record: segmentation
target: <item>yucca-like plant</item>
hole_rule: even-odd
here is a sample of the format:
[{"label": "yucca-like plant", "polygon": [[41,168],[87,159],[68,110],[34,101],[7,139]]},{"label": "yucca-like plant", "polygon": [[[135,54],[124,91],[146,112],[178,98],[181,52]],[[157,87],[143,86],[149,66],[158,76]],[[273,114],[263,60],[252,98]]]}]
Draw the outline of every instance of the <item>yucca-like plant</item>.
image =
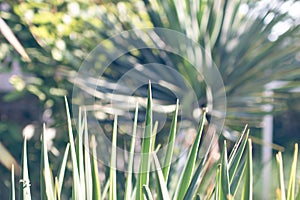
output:
[{"label": "yucca-like plant", "polygon": [[[123,31],[147,27],[166,28],[177,31],[186,35],[186,37],[200,44],[216,64],[224,82],[227,100],[226,128],[236,128],[241,125],[240,120],[252,127],[261,127],[262,116],[271,112],[276,112],[286,109],[286,100],[293,96],[290,92],[300,84],[294,81],[299,79],[299,63],[297,56],[299,49],[299,27],[297,20],[279,9],[285,1],[279,1],[271,5],[263,7],[256,1],[235,0],[231,1],[224,0],[199,0],[185,1],[169,0],[165,1],[159,0],[142,0],[144,1],[120,2],[115,4],[101,5],[102,10],[99,14],[106,32],[100,32],[101,36],[105,38],[111,35],[118,34]],[[159,52],[151,47],[158,45],[165,39],[158,34],[156,39],[149,37],[138,32],[131,44],[121,40],[110,40],[111,45],[103,45],[104,51],[100,54],[110,59],[112,46],[118,49],[126,49],[130,46],[137,47],[136,52],[130,51],[121,58],[116,60],[109,66],[110,70],[106,70],[101,76],[101,82],[96,89],[104,94],[111,90],[110,85],[120,79],[126,73],[138,65],[144,65],[150,63],[157,63],[170,66],[180,73],[192,87],[198,99],[199,105],[207,105],[205,84],[188,62],[164,51]],[[152,78],[166,81],[170,84],[174,84],[168,77],[169,73],[162,73],[155,71],[149,72],[141,71],[138,76],[146,75]],[[282,23],[288,23],[289,29],[281,35],[274,35],[274,30]],[[172,94],[166,92],[156,96],[157,99],[162,99],[170,104],[174,104]],[[85,86],[95,88],[93,79],[86,79]],[[110,104],[107,99],[94,95],[100,99],[103,105]],[[140,43],[144,44],[148,49],[137,49]],[[189,103],[190,98],[186,97],[181,104]],[[184,89],[175,84],[187,96]],[[266,105],[272,105],[272,109],[266,109]],[[93,76],[95,72],[91,71],[89,76]],[[186,52],[192,51],[186,47]],[[204,56],[197,53],[198,57]],[[213,114],[211,109],[208,114]],[[272,85],[268,84],[272,82],[276,82]],[[165,37],[172,37],[172,34]]]},{"label": "yucca-like plant", "polygon": [[[289,93],[299,86],[299,66],[299,20],[280,8],[297,1],[277,1],[273,4],[263,6],[263,1],[229,0],[193,0],[189,1],[167,0],[134,0],[129,2],[125,1],[120,1],[97,3],[77,1],[69,5],[62,2],[50,1],[46,3],[40,2],[21,2],[20,4],[9,2],[13,8],[14,14],[20,17],[20,22],[34,37],[29,41],[38,43],[48,54],[39,57],[42,51],[37,49],[28,54],[38,60],[42,66],[50,67],[54,65],[71,66],[67,70],[59,68],[59,75],[63,71],[72,72],[67,74],[69,77],[76,74],[79,63],[97,43],[114,35],[127,30],[154,27],[167,28],[184,34],[192,40],[200,44],[212,58],[218,67],[223,79],[227,96],[227,128],[235,128],[240,125],[241,119],[250,126],[261,126],[261,117],[270,111],[264,107],[268,104],[273,104],[272,111],[278,111],[286,109],[286,100],[292,97],[297,98],[298,94]],[[104,73],[97,89],[103,92],[111,91],[110,86],[127,71],[140,64],[154,63],[165,64],[175,69],[185,77],[197,95],[200,106],[207,103],[203,82],[190,68],[189,63],[179,59],[175,55],[166,56],[165,52],[158,52],[150,48],[127,53],[123,59],[115,60],[111,66],[112,70],[108,70]],[[106,46],[107,50],[101,56],[110,56],[111,45],[125,50],[128,46],[135,46],[135,42],[130,44],[118,41],[110,41],[114,44]],[[76,17],[72,16],[72,11],[66,12],[73,5],[79,6],[83,14]],[[164,92],[158,98],[166,100],[170,104],[175,104],[172,94]],[[63,24],[65,14],[71,17],[72,23],[63,25],[63,31],[53,28]],[[286,31],[277,35],[273,33],[283,24],[289,27]],[[139,40],[150,47],[147,37],[140,36]],[[155,76],[167,81],[165,74],[156,73]],[[92,79],[87,79],[86,87],[96,84]],[[56,48],[58,42],[67,45],[62,49]],[[275,86],[269,87],[268,83],[279,80]],[[48,76],[52,78],[54,74],[42,73],[41,77]],[[34,87],[40,88],[38,83],[32,83]],[[101,99],[103,105],[107,104],[106,99]],[[33,17],[27,17],[30,12],[34,12]],[[266,90],[275,91],[271,96]],[[47,96],[49,95],[41,90],[40,92]],[[75,37],[69,37],[72,33]],[[49,81],[42,84],[47,85]]]},{"label": "yucca-like plant", "polygon": [[[141,151],[142,155],[139,167],[139,173],[133,174],[134,151],[138,112],[138,106],[136,107],[132,134],[127,173],[124,174],[126,180],[125,191],[121,192],[117,185],[118,179],[116,167],[117,158],[116,154],[118,118],[119,117],[115,116],[112,134],[112,149],[110,153],[111,162],[110,163],[109,175],[104,182],[100,183],[98,175],[98,163],[97,159],[95,137],[88,135],[86,115],[84,111],[80,114],[76,142],[74,138],[68,104],[66,99],[66,109],[69,133],[69,143],[67,144],[60,171],[55,178],[50,167],[48,158],[47,147],[45,140],[46,129],[44,128],[42,136],[41,157],[41,199],[59,200],[62,192],[64,191],[63,186],[64,174],[69,153],[71,155],[72,171],[72,199],[78,200],[87,199],[108,199],[112,200],[117,199],[188,199],[215,199],[219,200],[232,199],[252,199],[253,189],[252,154],[252,148],[251,141],[248,137],[249,131],[246,127],[229,155],[225,141],[223,146],[221,159],[216,163],[211,162],[210,150],[214,140],[211,138],[209,148],[205,149],[205,153],[203,157],[199,157],[198,153],[201,148],[201,143],[206,113],[202,115],[196,137],[190,148],[184,167],[182,171],[177,171],[176,164],[171,162],[176,134],[176,122],[179,106],[175,109],[172,125],[169,136],[169,143],[166,154],[162,162],[158,158],[156,153],[160,147],[154,145],[155,135],[155,125],[152,129],[152,100],[151,89],[149,85],[147,111],[145,123],[144,137]],[[30,183],[27,162],[27,153],[26,140],[25,138],[23,153],[23,166],[20,189],[21,199],[31,200]],[[11,199],[15,200],[13,169],[12,172],[12,178]],[[177,182],[175,189],[170,187],[172,180]],[[173,168],[176,172],[169,172]],[[243,190],[239,194],[238,190]]]}]

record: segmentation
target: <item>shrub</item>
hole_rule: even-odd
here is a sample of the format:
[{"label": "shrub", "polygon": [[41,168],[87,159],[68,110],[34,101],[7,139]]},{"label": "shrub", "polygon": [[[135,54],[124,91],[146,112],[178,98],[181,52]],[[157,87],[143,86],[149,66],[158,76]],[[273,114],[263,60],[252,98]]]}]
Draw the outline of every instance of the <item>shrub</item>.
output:
[{"label": "shrub", "polygon": [[[220,200],[225,199],[252,199],[253,188],[252,146],[251,141],[248,137],[249,133],[249,129],[245,128],[243,132],[235,144],[229,155],[227,149],[225,140],[221,153],[221,159],[216,163],[211,163],[210,150],[214,141],[212,137],[209,146],[205,151],[204,157],[200,158],[198,154],[200,148],[206,112],[203,112],[196,137],[190,148],[183,170],[170,173],[170,169],[174,168],[175,164],[171,162],[172,158],[177,125],[178,102],[175,110],[172,124],[169,136],[169,143],[163,162],[159,161],[156,153],[159,147],[154,145],[156,127],[152,128],[152,105],[151,88],[149,85],[148,98],[144,135],[141,153],[146,156],[141,157],[139,173],[133,174],[133,158],[138,112],[138,105],[136,106],[129,157],[127,173],[123,173],[126,180],[125,191],[120,191],[122,188],[117,187],[118,180],[116,167],[116,148],[118,135],[117,126],[119,118],[115,115],[112,136],[112,150],[110,155],[111,161],[109,171],[109,175],[105,182],[100,184],[98,174],[98,163],[97,161],[95,136],[88,136],[87,123],[87,118],[85,112],[79,117],[78,130],[76,141],[73,134],[70,115],[67,100],[65,100],[68,126],[69,143],[67,145],[61,165],[60,171],[54,179],[49,162],[47,150],[47,145],[45,141],[45,127],[42,135],[40,183],[41,189],[41,199],[60,199],[63,188],[64,176],[68,159],[68,155],[71,154],[72,171],[72,199],[80,200],[85,199],[169,199],[216,199]],[[28,170],[26,138],[24,140],[22,170],[20,184],[20,199],[31,200],[30,186],[30,182]],[[291,168],[291,173],[287,193],[287,199],[295,199],[295,188],[296,166],[298,151],[298,147],[296,144],[293,162]],[[276,156],[279,168],[279,176],[280,184],[277,193],[278,199],[286,199],[283,174],[282,157],[280,152]],[[14,169],[12,166],[11,195],[11,199],[15,200],[15,192]],[[174,181],[178,177],[175,188],[170,187],[170,181]],[[150,173],[150,163],[153,167],[154,171]],[[89,148],[89,141],[92,142]],[[299,192],[296,197],[299,199]]]}]

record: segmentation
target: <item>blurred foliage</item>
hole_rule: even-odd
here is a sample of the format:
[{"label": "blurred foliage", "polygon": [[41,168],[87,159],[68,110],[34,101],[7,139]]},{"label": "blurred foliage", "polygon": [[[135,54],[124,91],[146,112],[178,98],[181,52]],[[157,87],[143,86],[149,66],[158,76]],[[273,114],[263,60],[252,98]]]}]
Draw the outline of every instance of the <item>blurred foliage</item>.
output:
[{"label": "blurred foliage", "polygon": [[[35,76],[28,78],[24,77],[27,91],[37,96],[43,103],[45,108],[52,108],[54,112],[61,107],[61,97],[70,93],[72,86],[65,76],[74,77],[80,64],[98,42],[122,31],[134,28],[157,27],[164,27],[179,31],[187,35],[191,39],[200,43],[212,57],[219,69],[226,87],[228,108],[226,123],[233,128],[237,125],[236,120],[240,120],[253,126],[261,126],[261,117],[270,110],[263,108],[267,104],[272,104],[275,112],[286,109],[286,102],[292,95],[287,94],[294,88],[299,86],[298,82],[282,83],[273,95],[266,94],[266,85],[272,81],[294,81],[299,79],[299,47],[298,42],[299,31],[298,20],[279,8],[285,3],[280,1],[273,5],[263,5],[263,2],[225,1],[193,1],[189,3],[172,1],[165,2],[159,1],[146,1],[117,2],[119,3],[90,1],[50,1],[42,2],[38,1],[18,2],[14,1],[1,3],[1,16],[8,24],[24,46],[32,61],[28,63],[21,61],[22,70]],[[173,65],[188,79],[199,99],[200,105],[205,105],[205,95],[198,85],[202,84],[198,77],[194,77],[192,72],[185,71],[176,66],[186,66],[188,64],[175,58],[170,58]],[[10,61],[19,58],[7,43],[2,43],[2,48],[6,53],[1,56],[5,68],[9,68]],[[163,54],[151,51],[147,51],[154,56],[152,61],[159,63],[164,62]],[[120,76],[109,71],[102,78],[112,81]],[[288,29],[279,34],[275,33],[280,23],[285,23]],[[145,58],[134,56],[136,63],[145,63]],[[120,63],[115,62],[116,67],[120,66]],[[125,58],[130,59],[132,54]],[[14,93],[23,92],[18,90]],[[127,44],[117,44],[122,46]]]},{"label": "blurred foliage", "polygon": [[[287,10],[281,9],[295,1],[277,1],[273,4],[265,4],[261,1],[228,0],[201,0],[197,1],[157,0],[108,1],[94,0],[85,1],[81,0],[70,1],[54,0],[40,1],[36,0],[26,1],[13,1],[0,1],[0,16],[12,30],[30,57],[31,62],[24,61],[0,33],[0,72],[6,73],[12,71],[12,62],[17,62],[22,70],[22,74],[11,79],[16,89],[2,97],[6,101],[13,101],[29,93],[35,95],[41,102],[40,106],[44,113],[38,114],[50,126],[55,126],[59,132],[67,128],[59,123],[64,116],[60,114],[63,107],[63,96],[70,96],[73,88],[72,78],[76,76],[77,71],[81,63],[97,44],[115,34],[135,28],[156,27],[163,27],[172,29],[183,33],[203,46],[219,68],[225,85],[227,96],[227,108],[226,129],[240,129],[246,122],[252,127],[261,127],[261,119],[265,114],[270,112],[279,113],[287,109],[299,110],[299,92],[295,88],[299,87],[300,74],[299,61],[300,40],[299,33],[299,18],[295,18]],[[196,77],[193,71],[187,71],[189,64],[175,56],[169,55],[170,61],[187,79],[197,93],[198,102],[202,107],[207,104],[203,81]],[[135,64],[144,64],[150,61],[137,52],[123,56],[123,60],[131,61],[124,64],[121,59],[111,64],[113,69],[120,68],[128,70]],[[116,71],[106,71],[102,78],[108,83],[114,82],[124,72]],[[152,58],[151,62],[165,63],[163,52],[148,50],[147,55]],[[21,136],[16,134],[12,128],[6,124],[3,129],[1,139],[12,132],[12,137],[16,137],[15,141],[20,144]],[[171,92],[162,92],[157,98],[166,100],[169,104],[175,104],[174,99]],[[276,80],[279,87],[266,93],[266,84]],[[271,110],[266,109],[265,104],[273,105]],[[101,91],[108,91],[104,84]],[[121,42],[120,47],[128,45]],[[15,157],[20,156],[12,150]],[[7,122],[1,118],[1,124]],[[63,137],[58,134],[58,141]],[[2,142],[7,142],[12,143],[10,139]],[[146,93],[140,90],[141,95]]]}]

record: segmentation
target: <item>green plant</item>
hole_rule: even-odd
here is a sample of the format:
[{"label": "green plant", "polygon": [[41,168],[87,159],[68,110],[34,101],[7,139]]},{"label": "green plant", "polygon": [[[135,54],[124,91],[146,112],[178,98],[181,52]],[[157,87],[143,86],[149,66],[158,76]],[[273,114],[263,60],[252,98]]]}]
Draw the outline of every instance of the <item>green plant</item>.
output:
[{"label": "green plant", "polygon": [[[32,61],[31,63],[22,63],[23,69],[36,75],[37,79],[33,81],[25,81],[27,91],[36,95],[44,102],[46,108],[52,108],[56,113],[61,97],[73,87],[64,78],[66,74],[68,78],[77,73],[78,65],[95,46],[95,41],[100,41],[125,30],[149,27],[161,27],[179,31],[203,46],[219,68],[226,87],[228,106],[227,128],[235,128],[240,125],[239,121],[241,118],[251,126],[260,126],[262,116],[269,112],[261,108],[266,104],[272,104],[275,112],[286,109],[286,100],[290,98],[297,99],[299,95],[289,93],[292,89],[298,86],[299,74],[297,55],[299,48],[299,28],[297,20],[287,13],[283,13],[280,8],[284,2],[280,0],[277,5],[266,6],[257,11],[261,2],[240,0],[228,1],[214,1],[194,0],[190,2],[172,0],[166,1],[156,0],[150,1],[146,0],[140,1],[108,3],[99,4],[95,3],[78,1],[65,3],[53,0],[46,2],[5,2],[10,6],[8,10],[3,11],[3,19],[8,21],[14,32],[18,32],[16,27],[24,27],[22,36],[20,40]],[[148,62],[159,63],[171,63],[189,82],[197,95],[200,104],[206,104],[206,95],[203,89],[203,83],[189,67],[188,63],[171,56],[166,61],[164,55],[148,49],[140,54],[136,53],[126,55],[127,60],[131,60],[135,63],[130,63],[121,61],[113,63],[114,69],[124,68],[130,70],[134,64],[143,64]],[[288,82],[273,90],[276,92],[271,97],[265,94],[265,85],[275,80]],[[108,83],[113,82],[121,75],[111,70],[102,76]],[[274,35],[274,30],[282,22],[288,23],[289,29],[281,35]],[[114,42],[120,48],[126,48],[128,44]],[[163,93],[162,98],[173,100],[168,93]],[[72,6],[81,10],[77,14],[72,11]],[[8,50],[7,57],[13,54]],[[17,97],[19,95],[11,95],[10,98]],[[240,12],[246,8],[248,12]],[[106,89],[106,85],[100,86]],[[108,45],[107,50],[111,50]],[[11,64],[3,62],[7,65]]]},{"label": "green plant", "polygon": [[[106,1],[75,1],[69,2],[50,0],[46,2],[34,1],[5,1],[1,2],[1,17],[9,25],[24,48],[32,62],[24,63],[1,35],[0,39],[4,42],[0,45],[1,50],[0,57],[4,71],[10,70],[12,60],[18,62],[24,72],[36,76],[21,81],[26,87],[22,91],[17,90],[4,96],[6,100],[12,100],[18,98],[27,92],[35,94],[43,103],[44,108],[52,110],[54,114],[59,113],[63,105],[61,97],[71,91],[73,85],[66,81],[76,73],[78,65],[94,47],[96,43],[122,31],[134,28],[155,27],[165,27],[181,32],[200,44],[211,54],[221,73],[226,87],[228,100],[228,114],[226,122],[226,128],[238,129],[237,126],[247,123],[252,127],[261,126],[261,117],[267,113],[263,108],[265,104],[272,104],[275,112],[286,108],[286,101],[291,98],[295,101],[287,106],[299,111],[298,93],[289,94],[293,88],[298,87],[299,75],[298,59],[299,45],[299,27],[296,20],[279,9],[284,2],[280,0],[278,6],[267,7],[261,13],[253,11],[261,1],[249,1],[241,0],[225,1],[197,0],[188,2],[172,0],[164,1],[159,0],[151,1],[146,0],[121,1],[114,3]],[[165,59],[164,55],[149,51],[145,54],[128,54],[126,60],[134,60],[135,63],[114,62],[115,70],[111,70],[103,77],[107,83],[115,82],[120,65],[122,69],[150,61],[159,63]],[[188,63],[170,56],[170,60],[174,67],[178,67],[178,71],[188,80],[197,94],[200,105],[207,103],[202,85],[194,72],[189,70]],[[268,96],[264,93],[265,89],[264,84],[274,80],[291,81],[280,89],[276,89],[272,96]],[[274,40],[269,39],[275,26],[284,21],[292,22],[289,30]],[[11,126],[4,125],[10,128],[1,129],[1,139],[12,134]],[[175,104],[169,93],[162,93],[160,98]],[[21,143],[20,136],[10,137],[15,142]],[[71,6],[81,9],[79,13],[72,12]],[[247,13],[240,13],[241,8],[246,8],[250,11]],[[12,154],[15,158],[18,154],[12,150]],[[57,127],[60,122],[49,125]],[[51,116],[58,120],[60,115]],[[4,146],[9,146],[9,142],[5,141]],[[121,43],[121,47],[127,46]],[[289,123],[293,120],[285,120]],[[99,88],[104,88],[104,84]],[[61,130],[59,126],[57,130]]]},{"label": "green plant", "polygon": [[[156,133],[151,135],[155,130],[155,126],[152,130],[152,100],[151,89],[149,85],[146,121],[145,135],[152,136],[143,138],[141,151],[147,156],[142,157],[139,172],[134,176],[132,168],[135,137],[132,137],[129,159],[128,171],[124,175],[126,179],[126,190],[123,197],[119,195],[122,194],[117,187],[116,164],[116,151],[112,148],[109,175],[105,182],[101,183],[99,181],[95,140],[94,136],[88,136],[87,123],[85,112],[79,118],[78,130],[76,141],[74,141],[68,104],[66,99],[66,109],[69,133],[69,143],[66,147],[59,174],[54,178],[49,163],[47,148],[44,138],[46,131],[45,127],[42,135],[41,158],[41,198],[50,200],[59,199],[63,190],[63,183],[68,155],[71,154],[72,172],[72,199],[111,199],[188,199],[200,198],[211,199],[214,195],[214,199],[252,199],[252,187],[253,183],[252,172],[252,150],[251,141],[248,137],[249,131],[246,127],[235,145],[229,156],[225,141],[223,147],[221,159],[218,163],[211,163],[209,153],[214,141],[211,137],[209,148],[206,149],[204,157],[200,158],[198,152],[201,147],[200,142],[202,137],[205,115],[205,111],[202,116],[196,138],[191,147],[184,167],[182,172],[170,172],[170,168],[176,168],[176,163],[171,163],[175,134],[176,136],[176,122],[178,106],[176,108],[170,133],[168,150],[163,162],[159,161],[156,154],[159,146],[155,147],[154,142]],[[21,199],[31,200],[30,185],[28,172],[26,138],[24,142],[22,175],[20,191]],[[115,147],[118,133],[117,128],[117,116],[115,116],[112,141],[112,147]],[[179,176],[177,188],[171,189],[169,186],[170,181]],[[136,106],[135,118],[132,131],[134,136],[136,131],[138,111],[138,106]],[[244,184],[241,198],[236,196],[240,182]],[[11,199],[15,200],[14,187],[14,176],[12,171],[12,194]],[[201,193],[201,187],[207,187],[206,193]],[[209,180],[209,186],[204,186],[205,179]],[[217,171],[210,177],[208,171]],[[150,169],[150,163],[155,168],[153,173]],[[89,147],[89,138],[91,138],[91,146]],[[89,150],[91,149],[91,156]]]},{"label": "green plant", "polygon": [[[166,28],[180,32],[192,40],[202,45],[206,51],[217,65],[223,79],[226,91],[227,101],[227,117],[225,126],[229,129],[235,129],[241,125],[240,121],[248,123],[250,127],[260,127],[262,118],[265,114],[278,112],[287,109],[286,105],[287,99],[297,98],[297,94],[291,93],[292,88],[298,87],[299,71],[297,56],[299,49],[299,26],[297,21],[287,13],[283,13],[280,8],[284,2],[280,1],[276,4],[260,8],[260,1],[249,1],[239,0],[227,1],[219,0],[215,1],[207,0],[180,1],[172,0],[165,1],[159,0],[145,0],[133,3],[129,2],[122,2],[112,5],[99,15],[108,34],[102,34],[110,36],[126,30],[143,28],[142,24],[147,24],[143,27],[155,27]],[[188,62],[164,51],[160,52],[151,48],[161,41],[137,33],[137,39],[129,45],[134,45],[142,43],[150,49],[138,49],[134,52],[130,52],[124,55],[124,59],[119,59],[109,65],[111,70],[105,71],[101,77],[108,84],[102,84],[99,89],[102,93],[109,91],[110,83],[114,83],[135,66],[151,63],[167,64],[179,72],[191,86],[196,94],[200,105],[207,105],[205,84]],[[112,46],[122,49],[127,49],[128,45],[126,41],[112,40],[113,45],[102,46],[107,50],[101,55],[110,58]],[[274,31],[279,23],[288,23],[289,29],[281,35],[274,35]],[[161,73],[153,71],[151,76],[167,82],[169,73]],[[156,98],[163,99],[174,105],[172,94],[165,92]],[[275,87],[270,88],[268,84],[273,81],[278,81]],[[271,110],[265,109],[265,105],[273,105]],[[129,16],[121,20],[119,18],[125,14]],[[248,12],[242,13],[243,8],[248,8]],[[87,88],[93,84],[87,81]],[[185,90],[179,87],[185,95]],[[187,105],[190,99],[186,97]],[[190,50],[187,45],[186,52]],[[145,72],[141,71],[140,76]],[[274,92],[271,96],[270,91]]]}]

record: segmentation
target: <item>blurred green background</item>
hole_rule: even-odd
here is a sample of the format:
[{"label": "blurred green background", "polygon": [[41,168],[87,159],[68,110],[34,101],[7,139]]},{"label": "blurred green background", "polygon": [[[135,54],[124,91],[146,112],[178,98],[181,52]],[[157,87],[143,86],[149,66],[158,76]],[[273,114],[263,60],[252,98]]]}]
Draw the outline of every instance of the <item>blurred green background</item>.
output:
[{"label": "blurred green background", "polygon": [[[34,170],[39,164],[40,134],[43,121],[50,130],[49,138],[53,163],[53,169],[58,170],[54,160],[59,160],[67,139],[65,113],[63,95],[71,98],[73,85],[72,80],[84,59],[100,42],[122,31],[136,28],[163,27],[178,31],[202,45],[212,57],[218,67],[224,82],[227,96],[227,115],[225,123],[225,137],[232,139],[236,138],[235,131],[241,131],[245,124],[249,124],[252,131],[251,135],[257,139],[254,151],[259,159],[262,144],[262,137],[263,117],[268,114],[274,115],[273,126],[273,142],[291,151],[295,142],[299,142],[300,127],[299,123],[300,117],[300,26],[300,1],[267,1],[219,0],[215,1],[209,0],[180,1],[172,0],[134,0],[128,1],[74,0],[70,1],[54,0],[41,1],[37,0],[25,1],[0,1],[1,32],[0,37],[0,155],[0,171],[1,177],[0,196],[7,197],[10,163],[19,163],[23,138],[22,133],[29,137],[29,155],[32,180],[39,180],[38,174]],[[165,62],[163,54],[149,50],[147,58],[136,54],[124,55],[130,62],[114,62],[111,67],[117,71],[107,71],[102,78],[110,84],[120,76],[117,70],[121,67],[128,69],[134,64],[153,62]],[[203,106],[207,105],[205,90],[200,90],[206,85],[190,71],[187,63],[171,56],[171,61],[179,72],[187,78],[197,95],[199,104]],[[174,103],[171,94],[161,92],[157,98]],[[107,115],[101,122],[110,124],[110,119]],[[38,190],[38,184],[31,183],[33,190]],[[33,193],[37,200],[40,193]]]}]

